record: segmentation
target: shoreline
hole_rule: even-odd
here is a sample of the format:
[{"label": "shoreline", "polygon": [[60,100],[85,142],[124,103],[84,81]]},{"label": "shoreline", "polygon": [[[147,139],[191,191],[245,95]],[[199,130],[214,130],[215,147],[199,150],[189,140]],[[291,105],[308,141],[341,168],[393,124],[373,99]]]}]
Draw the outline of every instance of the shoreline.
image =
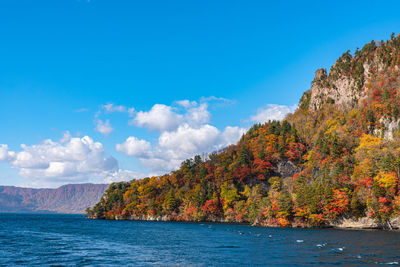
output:
[{"label": "shoreline", "polygon": [[372,218],[364,217],[357,219],[344,218],[335,222],[330,222],[326,225],[316,226],[297,226],[297,225],[285,227],[277,225],[254,223],[253,224],[246,222],[233,222],[221,220],[204,220],[200,221],[180,220],[170,220],[164,217],[167,216],[157,216],[159,217],[149,216],[145,217],[139,216],[134,216],[138,218],[124,218],[106,219],[94,218],[89,216],[85,216],[89,219],[94,220],[127,221],[159,222],[173,222],[178,223],[201,224],[205,223],[212,224],[240,225],[244,225],[253,227],[274,228],[279,228],[286,229],[284,228],[303,229],[325,229],[348,230],[371,231],[379,231],[400,232],[400,216],[391,219],[391,228],[384,225],[374,222]]}]

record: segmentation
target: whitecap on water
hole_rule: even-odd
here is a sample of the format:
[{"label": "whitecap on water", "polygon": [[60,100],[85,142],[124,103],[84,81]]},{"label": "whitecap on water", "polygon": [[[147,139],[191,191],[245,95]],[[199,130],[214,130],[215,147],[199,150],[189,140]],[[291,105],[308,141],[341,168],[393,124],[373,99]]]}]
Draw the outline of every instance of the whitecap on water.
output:
[{"label": "whitecap on water", "polygon": [[338,247],[340,248],[331,249],[334,251],[339,252],[343,252],[345,249],[345,247]]}]

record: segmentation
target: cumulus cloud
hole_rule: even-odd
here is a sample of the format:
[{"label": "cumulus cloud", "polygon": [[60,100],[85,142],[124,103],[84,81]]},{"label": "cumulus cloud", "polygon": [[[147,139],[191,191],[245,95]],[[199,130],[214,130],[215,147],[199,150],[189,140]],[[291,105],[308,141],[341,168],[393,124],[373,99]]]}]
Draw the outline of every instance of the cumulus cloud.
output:
[{"label": "cumulus cloud", "polygon": [[176,154],[181,157],[188,157],[191,155],[198,153],[207,152],[215,146],[217,140],[220,134],[219,130],[213,126],[209,125],[203,125],[198,128],[193,128],[186,124],[180,126],[176,131],[172,132],[164,132],[159,138],[159,146],[164,149],[176,152]]},{"label": "cumulus cloud", "polygon": [[185,100],[175,101],[173,106],[169,106],[161,104],[156,104],[148,111],[141,111],[137,112],[135,118],[130,121],[130,125],[146,128],[150,130],[159,132],[158,140],[154,143],[131,136],[121,143],[116,145],[116,150],[119,152],[129,156],[136,157],[142,162],[143,166],[158,174],[164,173],[175,169],[179,167],[182,161],[199,154],[205,154],[219,149],[228,145],[236,143],[247,130],[243,128],[227,126],[224,130],[220,130],[210,124],[211,118],[211,114],[208,109],[211,102],[228,103],[233,103],[230,99],[213,97],[201,98],[199,102],[195,101]]},{"label": "cumulus cloud", "polygon": [[124,143],[116,145],[116,150],[126,155],[130,156],[143,157],[147,155],[150,152],[151,148],[151,144],[148,142],[144,140],[140,140],[135,137],[128,137]]},{"label": "cumulus cloud", "polygon": [[263,123],[264,123],[270,120],[283,120],[288,113],[292,113],[293,112],[297,109],[297,105],[288,106],[284,105],[271,104],[267,104],[266,108],[262,108],[258,109],[257,114],[251,117],[250,120],[254,122]]},{"label": "cumulus cloud", "polygon": [[129,125],[136,125],[140,127],[144,127],[149,129],[153,131],[170,131],[176,129],[183,121],[183,115],[174,112],[172,107],[165,105],[161,104],[157,104],[152,107],[150,111],[144,112],[146,111],[139,111],[134,119],[130,121]]},{"label": "cumulus cloud", "polygon": [[112,157],[106,157],[104,149],[102,144],[87,136],[80,138],[72,138],[69,134],[65,134],[63,138],[58,141],[53,141],[48,139],[39,144],[30,146],[22,144],[21,147],[22,151],[17,152],[9,151],[7,145],[0,145],[0,160],[9,162],[12,168],[17,168],[21,177],[31,180],[36,184],[47,186],[59,185],[70,182],[86,181],[91,177],[103,177],[118,170],[118,162]]},{"label": "cumulus cloud", "polygon": [[187,100],[174,101],[180,107],[174,108],[174,107],[161,104],[156,104],[148,111],[139,111],[136,115],[136,117],[129,122],[129,125],[135,125],[139,127],[143,127],[153,131],[163,132],[176,130],[180,126],[184,124],[188,124],[192,126],[199,126],[210,122],[211,118],[211,114],[208,110],[208,103],[204,101],[211,101],[215,99],[219,101],[226,101],[223,98],[219,99],[220,98],[210,97],[212,98],[202,99],[200,104],[199,102]]},{"label": "cumulus cloud", "polygon": [[96,125],[97,123],[95,130],[107,136],[114,130],[112,126],[111,127],[110,123],[108,119],[107,120],[103,122],[102,120],[96,120]]},{"label": "cumulus cloud", "polygon": [[199,125],[204,124],[210,122],[211,116],[210,112],[208,110],[208,105],[205,103],[203,103],[198,106],[195,106],[188,109],[186,114],[185,115],[186,121],[191,124],[194,125]]},{"label": "cumulus cloud", "polygon": [[237,142],[246,130],[239,127],[227,127],[222,132],[212,125],[205,124],[198,127],[194,127],[186,123],[178,127],[175,131],[166,131],[161,134],[158,139],[158,143],[152,148],[149,142],[132,137],[129,137],[124,143],[116,145],[116,149],[122,153],[130,156],[134,156],[140,159],[144,166],[156,173],[161,173],[170,171],[176,169],[180,166],[181,162],[196,155],[212,152],[226,146]]},{"label": "cumulus cloud", "polygon": [[4,144],[0,144],[0,161],[8,161],[12,160],[15,156],[15,152],[11,151],[8,150],[8,145]]},{"label": "cumulus cloud", "polygon": [[225,129],[222,133],[222,144],[231,145],[229,144],[234,144],[245,134],[247,130],[246,129],[235,126],[236,127],[229,126],[225,128]]}]

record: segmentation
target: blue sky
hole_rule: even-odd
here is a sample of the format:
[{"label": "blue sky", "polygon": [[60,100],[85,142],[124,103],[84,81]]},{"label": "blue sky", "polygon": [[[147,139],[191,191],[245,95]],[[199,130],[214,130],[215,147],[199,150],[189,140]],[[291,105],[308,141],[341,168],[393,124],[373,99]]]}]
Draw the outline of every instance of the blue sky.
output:
[{"label": "blue sky", "polygon": [[180,160],[198,153],[205,153],[236,141],[243,132],[255,122],[279,117],[293,109],[304,91],[309,89],[315,70],[321,67],[329,68],[344,51],[355,49],[372,40],[389,39],[391,32],[400,33],[400,1],[387,1],[383,4],[373,1],[288,1],[279,3],[270,1],[103,1],[97,0],[31,1],[3,0],[0,6],[0,142],[0,184],[42,187],[52,187],[71,182],[110,182],[166,172],[178,167]]}]

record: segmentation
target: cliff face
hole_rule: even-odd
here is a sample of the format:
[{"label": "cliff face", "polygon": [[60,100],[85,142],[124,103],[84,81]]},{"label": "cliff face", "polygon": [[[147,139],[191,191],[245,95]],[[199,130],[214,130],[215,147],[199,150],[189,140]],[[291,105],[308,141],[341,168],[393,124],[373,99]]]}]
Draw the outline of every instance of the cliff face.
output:
[{"label": "cliff face", "polygon": [[320,69],[315,72],[315,77],[312,83],[312,88],[304,93],[300,101],[300,109],[312,115],[318,113],[322,114],[333,105],[330,109],[338,110],[344,114],[357,111],[362,113],[364,117],[362,131],[384,139],[393,141],[397,132],[400,128],[400,109],[398,104],[396,95],[400,84],[398,77],[400,76],[400,65],[399,52],[400,40],[392,35],[391,39],[385,42],[371,42],[365,45],[361,50],[357,50],[353,55],[348,51],[339,58],[330,69],[328,74],[325,69]]},{"label": "cliff face", "polygon": [[[399,72],[399,67],[393,46],[397,45],[398,40],[394,38],[385,43],[381,43],[377,46],[374,41],[364,46],[363,49],[356,51],[354,56],[348,51],[341,56],[330,69],[329,75],[325,69],[320,69],[315,72],[315,77],[312,83],[312,88],[304,94],[306,95],[299,105],[307,105],[311,110],[315,111],[321,109],[325,103],[334,103],[344,109],[350,109],[362,104],[362,100],[367,99],[371,83],[383,76],[390,75],[388,72],[392,71],[391,66],[394,72]],[[304,103],[304,101],[309,101],[309,103]]]},{"label": "cliff face", "polygon": [[338,59],[328,72],[323,69],[317,70],[311,89],[304,93],[297,110],[281,122],[274,121],[255,125],[245,134],[237,144],[213,153],[205,160],[198,156],[183,162],[180,168],[170,174],[122,183],[111,184],[102,198],[89,213],[90,218],[195,221],[247,222],[255,225],[294,227],[329,226],[379,228],[399,228],[400,210],[400,36],[393,36],[386,42],[371,42],[353,54],[348,51]]},{"label": "cliff face", "polygon": [[85,209],[92,206],[97,203],[108,186],[104,184],[68,184],[55,189],[42,189],[22,188],[10,186],[0,186],[0,212],[44,212],[67,213],[84,213]]}]

